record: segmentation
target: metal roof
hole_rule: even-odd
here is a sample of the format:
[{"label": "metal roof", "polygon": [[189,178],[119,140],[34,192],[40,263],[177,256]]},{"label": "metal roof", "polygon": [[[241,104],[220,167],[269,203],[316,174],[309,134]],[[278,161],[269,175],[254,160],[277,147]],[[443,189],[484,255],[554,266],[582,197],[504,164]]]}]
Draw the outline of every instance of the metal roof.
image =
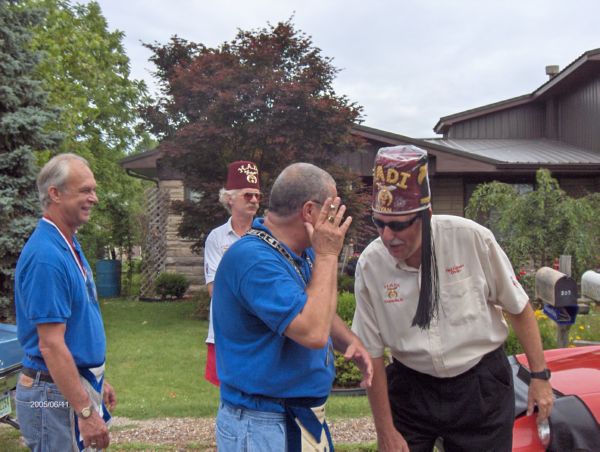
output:
[{"label": "metal roof", "polygon": [[564,165],[573,165],[600,164],[600,152],[580,148],[558,141],[546,139],[436,139],[422,140],[426,142],[443,146],[471,154],[473,158],[485,158],[497,161],[498,163],[515,164]]}]

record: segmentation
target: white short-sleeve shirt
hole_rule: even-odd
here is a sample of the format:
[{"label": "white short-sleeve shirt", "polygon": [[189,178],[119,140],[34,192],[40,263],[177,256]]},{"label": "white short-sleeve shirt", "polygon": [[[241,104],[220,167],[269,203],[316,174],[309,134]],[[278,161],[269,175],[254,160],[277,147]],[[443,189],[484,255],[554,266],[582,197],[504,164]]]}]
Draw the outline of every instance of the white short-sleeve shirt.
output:
[{"label": "white short-sleeve shirt", "polygon": [[470,220],[455,216],[433,215],[432,229],[438,267],[439,287],[439,311],[427,331],[411,324],[417,308],[420,288],[420,270],[411,267],[391,256],[379,238],[373,241],[362,253],[357,264],[355,285],[356,309],[352,329],[362,340],[372,357],[381,357],[388,346],[394,358],[414,370],[438,377],[452,377],[463,373],[478,363],[483,356],[501,346],[508,335],[508,328],[501,310],[514,314],[522,312],[528,301],[528,297],[516,278],[509,260],[489,230]]},{"label": "white short-sleeve shirt", "polygon": [[[241,237],[233,230],[230,217],[226,223],[212,230],[207,237],[204,250],[204,265],[205,283],[208,284],[214,281],[217,269],[223,255],[232,244]],[[212,323],[212,300],[211,300],[208,331],[206,343],[214,343],[214,331]]]}]

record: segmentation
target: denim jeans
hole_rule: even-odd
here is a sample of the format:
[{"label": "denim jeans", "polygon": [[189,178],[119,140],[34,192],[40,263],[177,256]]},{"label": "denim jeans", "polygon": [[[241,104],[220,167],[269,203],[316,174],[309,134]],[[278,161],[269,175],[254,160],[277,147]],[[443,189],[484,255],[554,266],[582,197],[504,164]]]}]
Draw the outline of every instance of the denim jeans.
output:
[{"label": "denim jeans", "polygon": [[243,408],[237,408],[225,403],[221,403],[218,412],[216,422],[216,434],[217,448],[219,452],[244,452],[248,451],[275,452],[286,451],[285,414],[250,410]]},{"label": "denim jeans", "polygon": [[[21,377],[17,386],[16,397],[17,416],[20,426],[22,435],[28,447],[35,452],[54,452],[59,451],[63,452],[74,451],[72,428],[73,416],[68,403],[62,395],[55,384],[33,379],[30,387],[28,383],[21,385]],[[30,381],[29,377],[24,377],[24,381]]]}]

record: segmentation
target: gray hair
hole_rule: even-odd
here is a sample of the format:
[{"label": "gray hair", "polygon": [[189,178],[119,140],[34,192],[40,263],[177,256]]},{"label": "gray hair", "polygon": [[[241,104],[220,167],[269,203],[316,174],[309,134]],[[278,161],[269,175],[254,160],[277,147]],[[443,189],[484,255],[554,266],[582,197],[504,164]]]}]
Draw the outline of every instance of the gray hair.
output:
[{"label": "gray hair", "polygon": [[70,161],[80,161],[89,168],[89,164],[86,159],[78,155],[71,153],[63,153],[54,157],[47,162],[41,170],[37,178],[37,184],[39,199],[43,210],[47,209],[51,200],[48,191],[51,186],[55,186],[60,192],[64,189],[69,175]]},{"label": "gray hair", "polygon": [[271,190],[269,206],[269,211],[279,216],[285,217],[293,214],[300,210],[305,202],[312,200],[323,202],[327,197],[331,196],[331,189],[336,186],[335,181],[331,175],[322,169],[314,165],[307,163],[295,163],[285,168],[276,179]]},{"label": "gray hair", "polygon": [[222,187],[219,192],[219,201],[227,211],[231,215],[231,207],[229,203],[231,201],[236,197],[241,190],[237,189],[228,190]]}]

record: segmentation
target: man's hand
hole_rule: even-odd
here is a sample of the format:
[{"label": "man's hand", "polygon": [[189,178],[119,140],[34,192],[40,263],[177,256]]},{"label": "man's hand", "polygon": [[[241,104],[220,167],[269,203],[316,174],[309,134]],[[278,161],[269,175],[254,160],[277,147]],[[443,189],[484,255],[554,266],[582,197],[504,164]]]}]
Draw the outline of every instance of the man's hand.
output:
[{"label": "man's hand", "polygon": [[306,221],[305,226],[310,237],[312,247],[316,255],[334,255],[337,257],[341,251],[346,233],[352,221],[352,217],[348,217],[342,222],[343,216],[346,210],[346,205],[340,205],[341,201],[339,197],[334,198],[328,197],[324,203],[314,226]]},{"label": "man's hand", "polygon": [[550,416],[554,401],[551,385],[549,381],[532,378],[530,382],[528,394],[528,404],[527,415],[531,415],[534,411],[534,406],[537,405],[538,409],[537,418],[538,422],[545,420]]},{"label": "man's hand", "polygon": [[110,442],[108,427],[94,408],[92,414],[89,418],[84,419],[78,416],[78,423],[80,432],[85,446],[97,449],[104,449],[108,447]]},{"label": "man's hand", "polygon": [[103,387],[103,400],[105,404],[109,411],[111,411],[116,407],[117,403],[116,393],[110,384],[105,380]]},{"label": "man's hand", "polygon": [[370,355],[365,348],[361,341],[357,337],[356,340],[352,341],[346,349],[343,357],[347,360],[352,360],[357,366],[361,372],[363,377],[361,382],[360,387],[365,389],[371,387],[373,375],[373,366]]},{"label": "man's hand", "polygon": [[409,452],[409,447],[406,441],[402,435],[395,429],[391,429],[386,435],[378,435],[378,452]]}]

